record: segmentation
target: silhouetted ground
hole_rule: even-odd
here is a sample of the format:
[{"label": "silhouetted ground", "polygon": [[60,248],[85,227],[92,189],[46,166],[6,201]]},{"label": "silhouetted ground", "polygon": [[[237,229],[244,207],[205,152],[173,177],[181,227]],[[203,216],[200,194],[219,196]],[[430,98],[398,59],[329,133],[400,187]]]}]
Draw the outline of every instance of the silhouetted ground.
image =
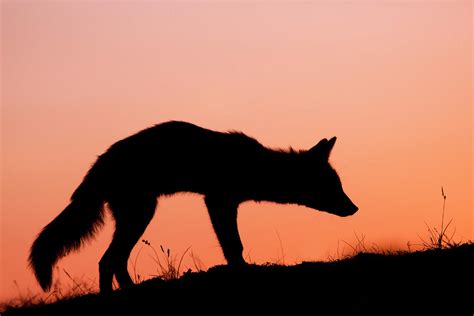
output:
[{"label": "silhouetted ground", "polygon": [[232,270],[225,266],[217,266],[206,272],[188,273],[178,280],[166,281],[155,279],[147,281],[128,291],[118,291],[108,296],[92,294],[46,305],[7,310],[3,315],[145,315],[191,312],[196,314],[220,312],[225,315],[237,313],[251,313],[262,312],[266,315],[278,312],[289,312],[293,315],[298,314],[323,315],[332,314],[343,315],[366,314],[392,315],[474,315],[473,275],[474,259],[474,244],[470,243],[449,249],[387,255],[362,253],[352,258],[333,262],[310,262],[292,266],[279,266],[275,265],[261,266],[251,265],[241,270]]}]

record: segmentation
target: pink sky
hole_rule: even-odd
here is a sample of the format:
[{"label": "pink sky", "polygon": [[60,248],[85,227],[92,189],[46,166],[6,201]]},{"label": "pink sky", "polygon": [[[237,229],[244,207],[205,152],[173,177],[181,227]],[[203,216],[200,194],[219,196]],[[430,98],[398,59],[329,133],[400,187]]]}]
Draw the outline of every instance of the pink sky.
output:
[{"label": "pink sky", "polygon": [[[373,1],[295,3],[287,2],[259,3],[92,2],[30,2],[2,1],[1,6],[2,141],[1,206],[1,298],[16,296],[15,279],[22,290],[40,291],[26,262],[29,247],[40,229],[67,205],[69,197],[97,156],[114,142],[151,125],[173,119],[189,121],[214,130],[238,129],[273,147],[309,148],[322,138],[338,136],[331,160],[340,174],[346,191],[361,210],[353,217],[342,218],[296,206],[247,203],[240,207],[239,225],[247,259],[259,263],[278,260],[281,256],[279,237],[283,246],[286,264],[306,260],[324,260],[342,249],[342,240],[353,242],[355,233],[365,235],[368,242],[385,247],[404,247],[409,240],[413,245],[420,242],[417,234],[426,235],[425,223],[439,226],[442,204],[440,186],[447,190],[447,218],[453,218],[459,240],[473,239],[472,168],[472,3],[468,1],[447,2]],[[207,267],[224,262],[201,197],[193,195],[182,195],[161,200],[154,220],[143,236],[157,246],[161,244],[181,254],[189,245]],[[110,241],[113,225],[111,221],[93,244],[61,261],[58,265],[77,278],[98,280],[97,262]],[[156,267],[145,248],[137,267],[144,277],[155,273]],[[190,258],[185,258],[185,266],[193,267]]]}]

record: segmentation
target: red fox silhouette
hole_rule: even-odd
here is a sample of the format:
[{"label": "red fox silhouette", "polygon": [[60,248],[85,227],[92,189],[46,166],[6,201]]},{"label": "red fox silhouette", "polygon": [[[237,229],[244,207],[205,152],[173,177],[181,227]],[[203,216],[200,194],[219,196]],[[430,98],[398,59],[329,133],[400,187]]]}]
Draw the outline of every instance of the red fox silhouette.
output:
[{"label": "red fox silhouette", "polygon": [[353,215],[359,209],[344,192],[339,177],[327,160],[337,138],[324,139],[309,150],[274,150],[265,147],[256,140],[239,132],[216,132],[185,122],[171,121],[154,126],[117,142],[98,158],[71,197],[71,202],[55,219],[45,226],[31,247],[29,262],[41,287],[46,291],[51,288],[53,267],[60,258],[67,255],[71,250],[77,250],[103,226],[104,204],[107,203],[116,224],[112,242],[99,262],[100,292],[111,292],[113,275],[122,289],[131,286],[133,282],[127,270],[127,263],[132,249],[146,229],[154,214],[157,203],[157,198],[179,192],[192,192],[202,194],[214,229],[226,260],[229,266],[240,266],[245,264],[242,254],[243,248],[237,226],[237,212],[239,204],[245,201],[267,201],[296,204],[342,216]]}]

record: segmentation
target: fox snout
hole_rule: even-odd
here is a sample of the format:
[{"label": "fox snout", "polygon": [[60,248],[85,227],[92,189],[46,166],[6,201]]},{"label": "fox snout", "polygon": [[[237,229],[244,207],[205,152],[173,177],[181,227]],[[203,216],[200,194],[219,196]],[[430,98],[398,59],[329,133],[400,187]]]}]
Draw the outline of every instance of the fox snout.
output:
[{"label": "fox snout", "polygon": [[352,202],[348,196],[344,194],[344,197],[340,200],[342,200],[341,206],[340,206],[338,211],[333,213],[339,216],[344,217],[350,216],[354,214],[358,211],[359,208]]},{"label": "fox snout", "polygon": [[342,211],[342,213],[338,214],[339,216],[344,217],[350,216],[356,213],[357,212],[359,208],[354,204],[352,202],[352,205],[351,205]]},{"label": "fox snout", "polygon": [[359,209],[349,198],[344,192],[343,194],[336,197],[333,196],[330,201],[326,200],[318,201],[313,200],[312,202],[303,204],[301,204],[316,210],[322,211],[342,217],[350,216],[356,213]]}]

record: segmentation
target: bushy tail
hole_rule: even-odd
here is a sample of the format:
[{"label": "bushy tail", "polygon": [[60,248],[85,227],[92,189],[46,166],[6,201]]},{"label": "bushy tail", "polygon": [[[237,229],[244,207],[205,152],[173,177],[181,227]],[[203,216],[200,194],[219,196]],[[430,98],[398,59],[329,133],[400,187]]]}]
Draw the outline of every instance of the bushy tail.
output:
[{"label": "bushy tail", "polygon": [[96,182],[93,178],[97,178],[93,167],[73,195],[70,203],[55,219],[45,226],[32,245],[29,258],[29,262],[39,283],[44,291],[48,291],[52,284],[52,275],[54,266],[59,259],[67,254],[72,250],[77,250],[88,240],[94,235],[103,224],[103,199],[99,197]]}]

